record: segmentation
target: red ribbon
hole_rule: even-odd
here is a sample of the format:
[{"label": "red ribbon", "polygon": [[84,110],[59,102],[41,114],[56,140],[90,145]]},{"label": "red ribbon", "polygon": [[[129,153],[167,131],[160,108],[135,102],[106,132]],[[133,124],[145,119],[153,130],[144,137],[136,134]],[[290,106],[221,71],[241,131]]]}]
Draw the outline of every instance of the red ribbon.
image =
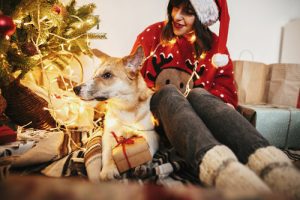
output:
[{"label": "red ribbon", "polygon": [[136,137],[130,138],[126,138],[122,136],[118,137],[116,136],[115,132],[112,131],[111,133],[115,139],[117,143],[118,144],[114,147],[119,147],[117,146],[122,145],[123,154],[124,154],[126,160],[129,167],[130,168],[132,168],[128,158],[125,145],[128,144],[134,144],[134,142],[133,138],[138,138]]}]

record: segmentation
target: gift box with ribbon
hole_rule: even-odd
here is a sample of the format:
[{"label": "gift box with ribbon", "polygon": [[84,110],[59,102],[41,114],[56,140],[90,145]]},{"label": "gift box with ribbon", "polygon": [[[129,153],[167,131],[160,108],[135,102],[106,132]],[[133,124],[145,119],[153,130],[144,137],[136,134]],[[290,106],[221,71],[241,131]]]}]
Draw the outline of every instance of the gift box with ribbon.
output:
[{"label": "gift box with ribbon", "polygon": [[150,153],[149,146],[145,139],[144,138],[139,136],[135,136],[130,138],[124,138],[123,136],[119,137],[116,136],[115,133],[112,133],[115,138],[117,142],[117,145],[113,148],[112,155],[116,165],[120,173],[124,172],[130,169],[145,163],[153,159]]}]

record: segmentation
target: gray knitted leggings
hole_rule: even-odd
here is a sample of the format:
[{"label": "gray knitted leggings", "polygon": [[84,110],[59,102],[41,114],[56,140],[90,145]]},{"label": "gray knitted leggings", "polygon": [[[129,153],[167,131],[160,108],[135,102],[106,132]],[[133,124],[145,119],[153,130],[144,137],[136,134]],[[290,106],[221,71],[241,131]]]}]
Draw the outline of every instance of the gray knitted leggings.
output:
[{"label": "gray knitted leggings", "polygon": [[186,99],[173,85],[167,85],[153,95],[150,103],[150,107],[153,114],[159,121],[164,131],[165,135],[178,153],[196,169],[197,169],[205,153],[210,149],[216,145],[221,144],[228,146],[236,155],[242,163],[246,163],[250,154],[251,154],[257,149],[261,147],[269,146],[268,141],[241,115],[235,110],[227,105],[218,98],[201,88],[196,88],[192,90]]}]

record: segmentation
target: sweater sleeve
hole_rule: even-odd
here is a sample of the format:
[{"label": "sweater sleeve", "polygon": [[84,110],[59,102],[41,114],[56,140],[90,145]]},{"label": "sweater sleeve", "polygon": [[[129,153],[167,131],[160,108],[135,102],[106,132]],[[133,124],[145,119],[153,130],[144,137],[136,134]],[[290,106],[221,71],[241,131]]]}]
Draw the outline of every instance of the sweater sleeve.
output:
[{"label": "sweater sleeve", "polygon": [[140,45],[141,47],[141,44],[140,35],[138,35],[133,46],[131,50],[131,54],[133,54]]},{"label": "sweater sleeve", "polygon": [[226,66],[222,67],[218,67],[215,74],[214,79],[212,86],[209,90],[210,93],[220,98],[221,99],[226,103],[228,103],[232,105],[236,108],[238,103],[237,91],[233,70],[233,65],[231,60],[230,59],[228,63]]}]

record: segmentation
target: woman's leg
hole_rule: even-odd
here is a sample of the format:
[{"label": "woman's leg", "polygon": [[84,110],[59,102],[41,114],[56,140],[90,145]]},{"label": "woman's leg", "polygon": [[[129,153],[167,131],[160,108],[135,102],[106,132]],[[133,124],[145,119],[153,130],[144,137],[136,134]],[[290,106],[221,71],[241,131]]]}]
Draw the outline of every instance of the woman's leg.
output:
[{"label": "woman's leg", "polygon": [[[160,122],[164,129],[166,136],[177,151],[182,156],[200,173],[199,177],[202,182],[210,186],[214,186],[225,194],[230,196],[251,195],[261,192],[269,191],[269,189],[254,172],[239,162],[231,150],[225,146],[220,144],[212,135],[203,122],[196,113],[185,97],[172,85],[168,85],[153,95],[150,105],[152,111],[154,115]],[[200,168],[198,167],[201,162]]]},{"label": "woman's leg", "polygon": [[273,146],[270,146],[268,142],[261,135],[244,117],[224,103],[218,98],[212,95],[205,90],[200,88],[192,90],[187,98],[197,113],[211,131],[217,140],[231,148],[242,162],[245,163],[254,171],[275,191],[280,191],[286,194],[291,195],[297,198],[300,198],[300,174],[287,157],[282,151]]},{"label": "woman's leg", "polygon": [[197,115],[194,110],[186,99],[175,87],[170,85],[163,88],[161,90],[154,94],[151,100],[150,105],[151,110],[155,118],[157,118],[165,133],[169,141],[179,154],[187,161],[191,164],[194,169],[198,169],[197,168],[199,164],[207,150],[211,149],[214,146],[220,144],[212,135],[201,119]]},{"label": "woman's leg", "polygon": [[224,103],[223,101],[201,88],[194,88],[189,94],[187,98],[192,106],[211,132],[216,139],[223,144],[229,147],[235,153],[239,160],[243,163],[247,163],[249,155],[251,155],[257,148],[269,146],[269,143],[250,123],[235,110],[229,106]]}]

